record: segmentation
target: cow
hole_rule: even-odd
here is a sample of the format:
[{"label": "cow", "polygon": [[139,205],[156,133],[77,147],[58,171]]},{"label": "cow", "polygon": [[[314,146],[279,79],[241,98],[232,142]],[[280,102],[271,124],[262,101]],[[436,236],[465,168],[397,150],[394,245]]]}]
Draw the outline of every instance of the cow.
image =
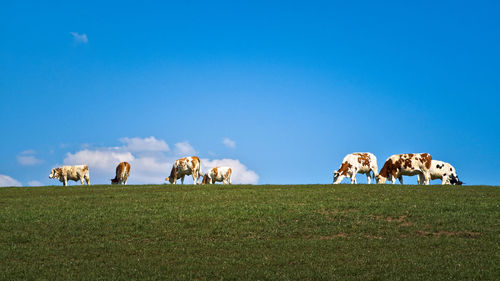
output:
[{"label": "cow", "polygon": [[89,170],[87,165],[76,165],[74,166],[64,166],[52,169],[49,178],[51,179],[55,178],[62,182],[64,186],[67,186],[67,181],[70,180],[76,181],[80,180],[82,186],[86,180],[87,185],[90,185]]},{"label": "cow", "polygon": [[351,178],[351,184],[356,183],[356,173],[366,174],[368,183],[369,185],[371,182],[371,172],[376,178],[378,169],[377,164],[377,160],[374,154],[370,153],[352,153],[345,156],[343,160],[339,169],[334,172],[333,184],[338,184],[346,177]]},{"label": "cow", "polygon": [[122,184],[122,182],[125,186],[130,173],[130,164],[127,162],[122,162],[116,167],[116,171],[115,178],[113,179],[111,179],[111,184]]},{"label": "cow", "polygon": [[[437,179],[441,179],[441,184],[444,185],[448,184],[449,185],[460,185],[464,184],[459,179],[457,175],[456,170],[451,164],[441,161],[437,160],[432,160],[431,162],[430,175],[430,179],[433,180]],[[419,185],[424,180],[420,174],[418,179]]]},{"label": "cow", "polygon": [[406,176],[422,175],[424,184],[429,186],[430,176],[430,171],[432,158],[430,154],[426,153],[414,153],[410,154],[403,154],[393,155],[388,158],[384,164],[377,177],[377,183],[384,184],[387,180],[391,180],[394,185],[397,177],[399,180],[402,185],[403,183],[403,175]]},{"label": "cow", "polygon": [[177,159],[174,163],[169,177],[165,178],[165,181],[169,181],[171,184],[175,184],[178,179],[180,178],[183,185],[185,175],[192,175],[194,184],[198,184],[198,179],[202,176],[201,169],[201,162],[199,158],[195,156],[191,156],[193,157],[188,157]]},{"label": "cow", "polygon": [[223,182],[223,184],[231,184],[231,180],[232,170],[230,167],[215,167],[210,170],[206,173],[205,174],[203,178],[202,184],[213,184],[216,182]]}]

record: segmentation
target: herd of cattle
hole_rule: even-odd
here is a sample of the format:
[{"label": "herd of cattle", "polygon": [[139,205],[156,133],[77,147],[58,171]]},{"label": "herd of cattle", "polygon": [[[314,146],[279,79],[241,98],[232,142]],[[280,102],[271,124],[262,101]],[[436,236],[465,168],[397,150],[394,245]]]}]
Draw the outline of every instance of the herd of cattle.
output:
[{"label": "herd of cattle", "polygon": [[[338,170],[334,171],[333,176],[333,184],[338,184],[345,178],[350,178],[352,184],[356,184],[356,173],[366,174],[368,183],[371,183],[372,173],[377,183],[383,184],[388,180],[394,184],[397,178],[403,185],[403,176],[418,176],[418,184],[429,184],[430,180],[441,179],[442,184],[460,185],[464,184],[458,178],[456,171],[453,166],[448,163],[432,159],[431,155],[427,153],[401,154],[393,155],[386,160],[380,172],[378,172],[377,159],[372,153],[353,153],[345,156]],[[179,178],[183,184],[185,176],[192,175],[194,184],[198,184],[198,179],[202,176],[200,159],[195,156],[177,159],[172,166],[170,176],[164,179],[174,185]],[[52,169],[49,178],[54,178],[60,181],[66,186],[68,180],[80,181],[83,186],[85,180],[88,186],[90,182],[88,165],[77,165],[75,166],[64,166]],[[202,184],[213,184],[216,182],[223,182],[223,184],[231,184],[232,169],[229,167],[214,167],[203,175]],[[126,184],[128,178],[130,173],[130,164],[126,162],[121,162],[116,168],[115,178],[111,180],[111,184]]]},{"label": "herd of cattle", "polygon": [[[173,165],[170,176],[165,179],[174,185],[179,178],[183,184],[185,176],[192,175],[194,184],[198,184],[198,179],[202,176],[201,169],[201,162],[199,158],[194,156],[176,160]],[[83,186],[85,181],[89,186],[90,184],[89,169],[87,165],[77,165],[73,166],[64,166],[52,169],[49,178],[54,179],[58,179],[66,187],[68,180],[80,181]],[[203,177],[202,184],[213,184],[216,182],[223,182],[223,184],[231,184],[232,169],[229,167],[214,167],[207,172]],[[116,168],[115,178],[111,180],[111,184],[126,184],[130,173],[130,164],[127,162],[121,162]]]}]

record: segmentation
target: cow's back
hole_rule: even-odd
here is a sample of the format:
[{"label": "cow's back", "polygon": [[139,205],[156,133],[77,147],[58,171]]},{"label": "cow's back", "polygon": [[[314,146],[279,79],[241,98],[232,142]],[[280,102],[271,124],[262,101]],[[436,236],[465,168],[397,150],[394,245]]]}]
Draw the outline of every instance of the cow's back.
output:
[{"label": "cow's back", "polygon": [[78,180],[85,175],[88,174],[88,166],[86,165],[76,165],[72,166],[61,166],[62,174],[65,175],[68,180]]},{"label": "cow's back", "polygon": [[116,174],[115,177],[117,180],[122,181],[129,175],[130,169],[130,164],[127,162],[122,162],[117,166],[116,170]]}]

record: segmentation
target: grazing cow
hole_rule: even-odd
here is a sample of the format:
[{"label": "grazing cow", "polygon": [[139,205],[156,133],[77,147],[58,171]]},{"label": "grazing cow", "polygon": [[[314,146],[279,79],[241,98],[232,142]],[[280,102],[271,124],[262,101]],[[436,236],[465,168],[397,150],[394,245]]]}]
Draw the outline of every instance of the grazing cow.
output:
[{"label": "grazing cow", "polygon": [[181,178],[181,183],[183,184],[185,175],[192,175],[194,184],[198,184],[198,179],[202,176],[201,169],[201,163],[199,158],[195,156],[190,157],[186,157],[181,159],[176,160],[174,163],[169,177],[164,179],[172,184],[176,183],[177,179]]},{"label": "grazing cow", "polygon": [[111,179],[111,184],[122,184],[122,183],[126,185],[130,172],[130,164],[127,162],[122,162],[116,167],[116,171],[115,178],[113,179]]},{"label": "grazing cow", "polygon": [[334,171],[334,175],[333,184],[339,184],[345,177],[349,177],[351,180],[351,184],[356,183],[356,173],[366,174],[368,183],[369,185],[371,182],[371,171],[376,178],[378,169],[377,164],[377,160],[374,154],[370,153],[353,153],[345,156],[343,160],[339,169]]},{"label": "grazing cow", "polygon": [[216,167],[214,168],[213,168],[204,175],[203,179],[202,184],[213,184],[216,182],[223,182],[223,184],[231,184],[231,181],[232,169],[228,167]]},{"label": "grazing cow", "polygon": [[429,185],[430,178],[430,174],[431,162],[432,158],[430,154],[426,153],[419,153],[415,154],[405,154],[393,155],[387,159],[378,176],[377,177],[377,183],[384,184],[387,180],[391,180],[394,185],[396,178],[399,179],[400,183],[403,184],[403,175],[406,176],[422,175],[424,184]]},{"label": "grazing cow", "polygon": [[62,182],[64,186],[67,186],[67,181],[70,180],[76,181],[80,180],[82,186],[84,183],[84,178],[88,186],[90,185],[89,170],[87,165],[76,165],[74,166],[64,166],[57,168],[53,168],[49,176],[51,179],[55,178]]},{"label": "grazing cow", "polygon": [[[456,173],[456,169],[450,164],[442,161],[436,160],[432,160],[431,163],[430,174],[431,180],[440,179],[442,180],[441,184],[443,185],[447,184],[450,185],[462,185],[463,183],[459,179]],[[420,185],[423,180],[421,175],[419,175],[418,181]]]}]

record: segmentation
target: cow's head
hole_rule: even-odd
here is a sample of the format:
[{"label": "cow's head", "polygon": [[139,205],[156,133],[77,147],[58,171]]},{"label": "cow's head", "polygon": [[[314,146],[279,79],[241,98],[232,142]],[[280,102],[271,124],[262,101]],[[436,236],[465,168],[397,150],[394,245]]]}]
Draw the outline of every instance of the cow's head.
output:
[{"label": "cow's head", "polygon": [[116,177],[113,179],[111,179],[111,184],[113,185],[114,184],[118,184],[119,182],[119,181]]},{"label": "cow's head", "polygon": [[203,177],[202,184],[208,184],[209,183],[209,179],[208,174],[205,174]]},{"label": "cow's head", "polygon": [[59,168],[53,168],[51,171],[50,175],[49,173],[49,178],[51,179],[55,178],[59,178],[61,173],[61,169]]},{"label": "cow's head", "polygon": [[165,181],[167,181],[171,183],[172,184],[174,183],[177,178],[177,172],[178,174],[177,169],[175,162],[173,166],[169,177],[165,178]]},{"label": "cow's head", "polygon": [[333,171],[333,183],[337,182],[338,177],[339,179],[340,172],[339,174],[338,170],[334,170],[336,171]]},{"label": "cow's head", "polygon": [[376,176],[376,180],[377,184],[385,184],[387,180],[387,178],[379,174],[379,175]]},{"label": "cow's head", "polygon": [[450,184],[455,185],[463,185],[464,183],[459,180],[458,176],[454,175],[456,174],[451,174],[450,179]]},{"label": "cow's head", "polygon": [[174,178],[172,177],[168,177],[164,179],[166,180],[164,181],[167,181],[171,183],[172,185],[174,182]]}]

